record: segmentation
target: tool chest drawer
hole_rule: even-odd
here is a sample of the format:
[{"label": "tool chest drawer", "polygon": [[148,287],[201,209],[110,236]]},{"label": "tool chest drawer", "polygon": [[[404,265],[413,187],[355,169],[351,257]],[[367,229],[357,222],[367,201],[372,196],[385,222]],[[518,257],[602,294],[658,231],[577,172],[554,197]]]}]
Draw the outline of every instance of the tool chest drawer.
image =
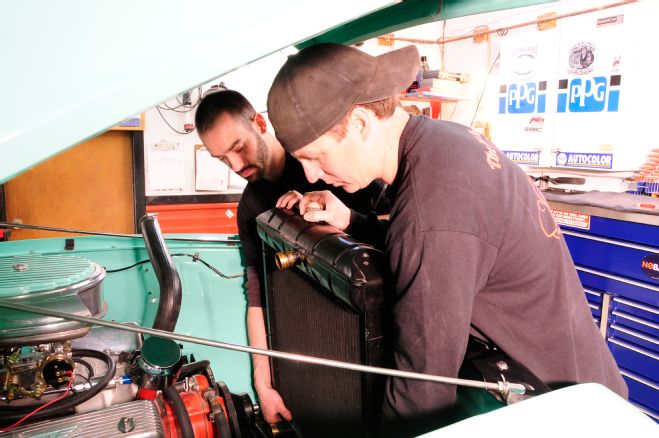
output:
[{"label": "tool chest drawer", "polygon": [[627,278],[652,284],[659,285],[659,271],[657,275],[657,279],[651,278],[643,268],[645,262],[659,254],[659,250],[653,247],[598,237],[596,238],[588,233],[569,231],[565,230],[563,234],[573,260],[576,265],[582,266],[622,276]]},{"label": "tool chest drawer", "polygon": [[639,332],[639,331],[616,324],[611,324],[609,332],[610,339],[615,339],[623,341],[634,347],[639,347],[643,349],[643,351],[651,355],[654,353],[659,359],[659,338]]},{"label": "tool chest drawer", "polygon": [[584,267],[577,265],[576,267],[579,278],[584,288],[595,291],[599,290],[614,296],[614,303],[618,297],[618,304],[621,298],[646,308],[652,309],[656,312],[659,312],[659,286],[625,278],[617,275]]},{"label": "tool chest drawer", "polygon": [[651,380],[657,380],[657,373],[659,369],[659,354],[633,344],[629,342],[613,338],[608,338],[608,344],[619,367],[627,369]]},{"label": "tool chest drawer", "polygon": [[[560,211],[555,217],[561,228],[564,238],[574,262],[594,319],[599,319],[599,326],[628,386],[630,402],[659,422],[659,217],[655,215],[621,213],[616,209],[593,208],[587,205],[555,205],[550,202],[551,207]],[[580,220],[568,224],[559,223],[562,217],[575,217]]]},{"label": "tool chest drawer", "polygon": [[659,405],[659,383],[650,380],[637,375],[632,372],[623,369],[621,372],[623,378],[627,384],[630,394],[630,401],[639,407],[647,414],[657,421],[659,421],[659,411],[657,408]]},{"label": "tool chest drawer", "polygon": [[611,327],[618,326],[636,331],[641,336],[649,337],[659,346],[659,309],[648,306],[623,298],[618,297],[613,299],[612,310],[610,319]]},{"label": "tool chest drawer", "polygon": [[659,228],[655,225],[644,223],[633,222],[632,220],[622,220],[588,214],[588,229],[579,228],[561,224],[561,228],[566,231],[570,231],[585,232],[592,235],[641,245],[656,246],[659,241]]}]

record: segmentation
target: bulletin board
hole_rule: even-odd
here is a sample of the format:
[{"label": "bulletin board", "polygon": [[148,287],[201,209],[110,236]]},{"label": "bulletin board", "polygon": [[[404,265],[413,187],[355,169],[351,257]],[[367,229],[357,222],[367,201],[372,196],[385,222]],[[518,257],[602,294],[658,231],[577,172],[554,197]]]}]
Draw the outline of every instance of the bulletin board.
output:
[{"label": "bulletin board", "polygon": [[195,191],[224,191],[228,190],[229,184],[229,168],[219,160],[211,155],[209,151],[201,144],[194,145],[195,165]]},{"label": "bulletin board", "polygon": [[178,142],[163,140],[157,143],[145,146],[145,187],[147,197],[168,196],[184,196],[241,193],[248,182],[232,171],[229,167],[215,157],[201,144],[182,144]]}]

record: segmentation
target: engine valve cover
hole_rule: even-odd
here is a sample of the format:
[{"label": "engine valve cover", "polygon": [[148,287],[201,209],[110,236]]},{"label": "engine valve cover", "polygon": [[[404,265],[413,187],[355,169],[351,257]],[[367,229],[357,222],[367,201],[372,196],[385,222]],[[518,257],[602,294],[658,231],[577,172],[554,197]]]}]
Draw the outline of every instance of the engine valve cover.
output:
[{"label": "engine valve cover", "polygon": [[0,438],[13,436],[28,437],[55,437],[78,438],[125,437],[156,438],[165,437],[162,422],[154,402],[143,400],[120,404],[98,411],[47,420],[16,428],[6,433],[0,433]]}]

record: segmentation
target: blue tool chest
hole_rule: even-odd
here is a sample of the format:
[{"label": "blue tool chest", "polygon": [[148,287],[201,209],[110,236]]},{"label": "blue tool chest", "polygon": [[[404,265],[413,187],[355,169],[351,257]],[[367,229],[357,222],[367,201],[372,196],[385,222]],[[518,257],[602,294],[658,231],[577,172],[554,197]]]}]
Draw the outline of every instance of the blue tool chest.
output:
[{"label": "blue tool chest", "polygon": [[554,215],[561,228],[583,286],[593,317],[609,347],[629,388],[629,400],[659,423],[659,215],[626,211],[616,204],[616,209],[558,201],[547,195]]}]

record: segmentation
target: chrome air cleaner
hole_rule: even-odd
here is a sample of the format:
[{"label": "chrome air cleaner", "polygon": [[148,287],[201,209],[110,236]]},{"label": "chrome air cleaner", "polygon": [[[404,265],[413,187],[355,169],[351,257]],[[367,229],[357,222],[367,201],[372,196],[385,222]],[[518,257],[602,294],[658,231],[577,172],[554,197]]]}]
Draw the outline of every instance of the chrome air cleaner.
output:
[{"label": "chrome air cleaner", "polygon": [[[42,255],[38,253],[5,257],[0,257],[0,300],[42,307],[89,317],[103,317],[108,309],[102,297],[102,281],[105,276],[105,270],[95,263],[77,256],[65,254]],[[91,329],[89,325],[74,321],[63,321],[59,318],[49,317],[0,307],[0,347],[31,345],[67,340],[83,336]]]}]

